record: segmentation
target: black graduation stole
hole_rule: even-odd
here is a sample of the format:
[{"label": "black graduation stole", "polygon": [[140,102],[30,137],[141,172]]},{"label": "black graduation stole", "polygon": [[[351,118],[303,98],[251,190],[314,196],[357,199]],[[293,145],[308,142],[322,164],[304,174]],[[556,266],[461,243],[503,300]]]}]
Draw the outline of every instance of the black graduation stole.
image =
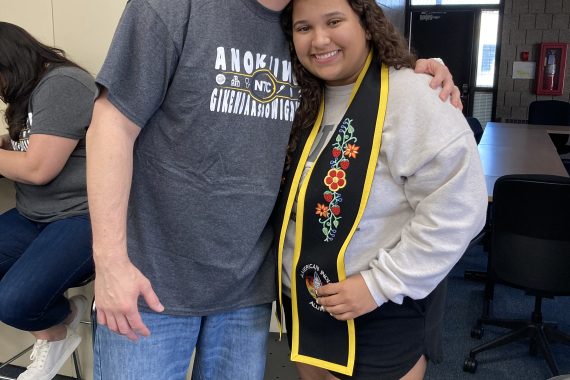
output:
[{"label": "black graduation stole", "polygon": [[388,92],[388,67],[371,64],[372,57],[370,53],[353,89],[347,110],[336,130],[308,173],[299,190],[299,184],[310,150],[321,125],[324,111],[324,100],[321,104],[318,117],[298,156],[282,198],[285,204],[283,218],[279,220],[278,271],[279,301],[282,306],[282,255],[286,231],[297,191],[296,236],[291,283],[292,303],[292,338],[291,360],[312,365],[352,376],[355,357],[355,321],[338,321],[327,313],[316,302],[316,291],[320,286],[346,279],[344,256],[347,247],[362,217],[369,195],[380,150],[383,125],[386,112]]}]

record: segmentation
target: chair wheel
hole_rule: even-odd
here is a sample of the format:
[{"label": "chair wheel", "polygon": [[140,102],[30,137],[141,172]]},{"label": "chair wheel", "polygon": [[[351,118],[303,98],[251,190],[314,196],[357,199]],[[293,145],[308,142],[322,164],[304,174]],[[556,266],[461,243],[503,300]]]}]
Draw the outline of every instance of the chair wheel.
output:
[{"label": "chair wheel", "polygon": [[464,372],[475,373],[477,368],[477,366],[478,364],[476,359],[470,357],[466,357],[466,358],[463,365],[463,370]]},{"label": "chair wheel", "polygon": [[484,328],[479,326],[478,326],[471,328],[471,337],[475,339],[480,339],[483,337],[484,333]]}]

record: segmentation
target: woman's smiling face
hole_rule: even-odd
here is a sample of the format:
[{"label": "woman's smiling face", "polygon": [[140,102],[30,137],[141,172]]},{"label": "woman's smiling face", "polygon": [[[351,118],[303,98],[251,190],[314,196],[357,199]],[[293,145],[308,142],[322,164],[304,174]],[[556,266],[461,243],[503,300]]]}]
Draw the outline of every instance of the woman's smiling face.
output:
[{"label": "woman's smiling face", "polygon": [[346,0],[294,0],[292,18],[293,32],[293,41],[296,53],[302,65],[315,76],[324,80],[326,84],[334,86],[350,84],[355,82],[364,65],[369,49],[367,34],[362,25],[358,16],[352,9]]}]

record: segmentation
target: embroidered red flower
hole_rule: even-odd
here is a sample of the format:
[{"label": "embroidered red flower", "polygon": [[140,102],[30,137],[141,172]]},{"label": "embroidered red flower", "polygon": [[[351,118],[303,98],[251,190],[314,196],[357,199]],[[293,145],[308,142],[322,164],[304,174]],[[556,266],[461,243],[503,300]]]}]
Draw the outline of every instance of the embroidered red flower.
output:
[{"label": "embroidered red flower", "polygon": [[333,192],[335,192],[345,187],[346,184],[345,173],[342,169],[330,169],[327,175],[324,180],[325,185]]},{"label": "embroidered red flower", "polygon": [[318,215],[318,222],[322,227],[322,232],[324,236],[324,242],[332,242],[335,238],[338,229],[340,228],[343,210],[342,211],[340,204],[344,201],[340,191],[348,185],[347,172],[353,163],[351,160],[356,159],[361,146],[356,145],[358,139],[355,134],[356,130],[352,123],[353,119],[345,118],[338,130],[336,135],[328,151],[332,156],[332,160],[329,161],[330,167],[323,181],[327,188],[323,192],[324,204],[317,203],[315,215]]},{"label": "embroidered red flower", "polygon": [[329,213],[329,208],[323,204],[317,203],[316,212],[314,213],[318,215],[321,217],[328,217]]},{"label": "embroidered red flower", "polygon": [[352,158],[356,158],[356,156],[359,152],[360,147],[354,144],[350,144],[350,142],[345,149],[344,154],[347,157]]},{"label": "embroidered red flower", "polygon": [[333,148],[332,152],[332,156],[335,158],[339,157],[341,153],[341,150],[337,148]]}]

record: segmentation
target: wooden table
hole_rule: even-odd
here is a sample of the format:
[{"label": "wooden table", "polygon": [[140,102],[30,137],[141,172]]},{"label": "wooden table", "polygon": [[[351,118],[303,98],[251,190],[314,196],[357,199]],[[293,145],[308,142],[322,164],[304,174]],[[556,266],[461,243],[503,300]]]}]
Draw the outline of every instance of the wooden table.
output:
[{"label": "wooden table", "polygon": [[[534,125],[488,122],[478,147],[482,163],[488,194],[488,201],[492,202],[494,184],[499,177],[510,174],[548,174],[568,177],[568,174],[548,133],[565,134],[570,134],[570,126],[562,126]],[[484,280],[488,277],[486,272],[467,270],[464,274],[465,279]],[[479,234],[484,237],[484,250],[489,251],[490,234],[489,223],[490,217],[488,209],[487,223],[484,229],[485,234]],[[486,286],[486,298],[492,297],[488,292],[492,292],[491,288]]]},{"label": "wooden table", "polygon": [[495,181],[501,176],[509,174],[548,174],[568,177],[568,174],[550,138],[549,133],[564,134],[570,134],[570,126],[555,126],[488,122],[486,126],[484,133],[478,147],[483,167],[489,198],[491,202]]}]

